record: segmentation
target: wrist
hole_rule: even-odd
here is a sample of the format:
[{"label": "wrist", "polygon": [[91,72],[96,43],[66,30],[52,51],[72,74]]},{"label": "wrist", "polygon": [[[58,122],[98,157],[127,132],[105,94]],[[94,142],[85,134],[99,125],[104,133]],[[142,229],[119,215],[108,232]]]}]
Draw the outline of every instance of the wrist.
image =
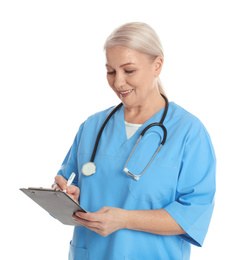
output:
[{"label": "wrist", "polygon": [[129,229],[129,219],[130,211],[129,210],[125,210],[124,208],[123,213],[123,229]]}]

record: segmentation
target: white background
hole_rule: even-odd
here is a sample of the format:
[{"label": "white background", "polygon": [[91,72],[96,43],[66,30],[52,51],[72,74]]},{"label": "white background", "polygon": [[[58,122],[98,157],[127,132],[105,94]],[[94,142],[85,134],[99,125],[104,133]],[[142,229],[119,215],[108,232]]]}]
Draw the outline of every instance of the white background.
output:
[{"label": "white background", "polygon": [[209,230],[203,248],[192,247],[191,259],[246,259],[245,246],[245,178],[246,142],[245,103],[246,42],[245,37],[246,11],[244,1],[234,0],[179,1],[147,0],[101,1],[23,0],[19,1],[1,0],[0,5],[0,98],[1,127],[0,131],[1,169],[1,255],[5,255],[4,259],[67,259],[69,244],[73,229],[56,221],[18,190],[22,187],[35,186],[50,186],[72,142],[80,124],[93,113],[120,102],[107,85],[103,45],[106,38],[113,29],[126,22],[141,21],[149,23],[158,33],[164,46],[165,60],[161,78],[169,98],[200,118],[207,128],[211,136],[217,156],[217,183],[216,206]]}]

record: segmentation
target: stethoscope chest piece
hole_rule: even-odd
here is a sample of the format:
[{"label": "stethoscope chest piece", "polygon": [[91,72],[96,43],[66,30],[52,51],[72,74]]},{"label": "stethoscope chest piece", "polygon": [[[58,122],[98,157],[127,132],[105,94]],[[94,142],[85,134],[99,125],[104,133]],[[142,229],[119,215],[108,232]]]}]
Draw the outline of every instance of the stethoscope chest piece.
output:
[{"label": "stethoscope chest piece", "polygon": [[83,165],[81,170],[83,175],[87,176],[91,176],[92,175],[96,172],[96,167],[95,163],[91,162],[88,162]]}]

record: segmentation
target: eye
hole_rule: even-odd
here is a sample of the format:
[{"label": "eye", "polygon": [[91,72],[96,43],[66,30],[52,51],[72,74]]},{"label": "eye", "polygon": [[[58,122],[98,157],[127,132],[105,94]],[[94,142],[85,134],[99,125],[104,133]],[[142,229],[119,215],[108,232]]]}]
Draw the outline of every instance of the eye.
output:
[{"label": "eye", "polygon": [[133,73],[135,70],[125,70],[126,73],[129,74]]},{"label": "eye", "polygon": [[110,75],[114,75],[115,73],[115,71],[107,71],[107,74]]}]

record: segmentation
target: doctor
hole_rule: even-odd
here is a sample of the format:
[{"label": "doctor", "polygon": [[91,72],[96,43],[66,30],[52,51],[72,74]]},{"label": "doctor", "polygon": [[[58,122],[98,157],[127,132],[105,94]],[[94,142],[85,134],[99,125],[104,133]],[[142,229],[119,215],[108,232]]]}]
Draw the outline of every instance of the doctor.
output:
[{"label": "doctor", "polygon": [[[173,260],[190,259],[190,243],[201,247],[208,229],[214,205],[215,183],[215,156],[209,135],[201,122],[194,116],[173,102],[169,103],[161,86],[159,78],[162,68],[164,58],[161,44],[157,35],[151,27],[143,23],[130,23],[117,28],[108,38],[105,44],[107,77],[109,85],[119,98],[123,104],[116,109],[110,108],[89,117],[80,127],[73,143],[55,179],[59,189],[64,190],[85,209],[87,213],[77,212],[73,217],[81,226],[75,226],[73,238],[70,244],[69,259],[78,260],[82,259],[99,260],[151,260],[168,259]],[[72,186],[66,187],[67,181],[72,172],[77,174]],[[145,128],[146,130],[140,141],[137,141]],[[107,121],[104,120],[111,114]],[[157,123],[148,128],[152,123]]]}]

